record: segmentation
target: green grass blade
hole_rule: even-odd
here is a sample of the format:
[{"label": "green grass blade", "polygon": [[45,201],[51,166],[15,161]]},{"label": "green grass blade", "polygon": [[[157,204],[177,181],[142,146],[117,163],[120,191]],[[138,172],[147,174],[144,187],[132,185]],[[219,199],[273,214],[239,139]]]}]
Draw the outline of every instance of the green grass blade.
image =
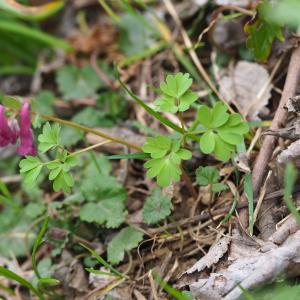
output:
[{"label": "green grass blade", "polygon": [[29,27],[24,24],[17,22],[13,21],[9,21],[5,20],[7,21],[0,21],[0,31],[3,31],[8,33],[21,35],[27,38],[39,41],[40,42],[49,46],[65,49],[63,50],[67,51],[72,51],[73,49],[68,43],[60,39],[47,34],[42,32],[42,31],[32,28]]},{"label": "green grass blade", "polygon": [[95,251],[82,243],[80,243],[81,246],[90,252],[92,256],[96,258],[98,262],[104,266],[108,269],[113,273],[119,277],[123,278],[127,278],[127,276],[123,274],[116,269],[108,263]]},{"label": "green grass blade", "polygon": [[1,266],[0,267],[0,276],[2,276],[10,280],[12,280],[18,283],[32,291],[39,299],[44,300],[44,296],[28,281],[15,273]]},{"label": "green grass blade", "polygon": [[228,222],[231,218],[234,212],[238,202],[238,193],[236,192],[234,196],[233,202],[229,212],[227,214],[220,223],[220,225],[222,225]]},{"label": "green grass blade", "polygon": [[249,233],[252,237],[253,233],[254,221],[254,200],[252,182],[252,175],[249,173],[248,172],[245,176],[244,183],[244,191],[247,197],[248,201],[249,220]]},{"label": "green grass blade", "polygon": [[157,274],[153,273],[153,276],[155,280],[160,286],[163,289],[171,296],[172,296],[172,299],[181,300],[191,300],[191,298],[187,296],[180,291],[174,288],[161,278]]},{"label": "green grass blade", "polygon": [[38,270],[37,265],[36,254],[40,246],[43,242],[43,238],[47,230],[48,225],[49,221],[49,217],[46,217],[46,218],[43,223],[39,233],[38,234],[34,242],[32,253],[32,263],[34,271],[38,279],[40,279],[42,278]]},{"label": "green grass blade", "polygon": [[10,1],[0,0],[0,9],[1,9],[6,12],[21,18],[31,20],[42,20],[46,18],[51,16],[59,11],[64,6],[64,2],[62,1],[53,1],[50,3],[38,6],[27,6],[20,4],[22,3],[17,3],[17,1]]},{"label": "green grass blade", "polygon": [[119,23],[121,21],[120,17],[116,14],[114,12],[106,2],[105,0],[98,0],[99,3],[105,11],[112,19],[115,23]]},{"label": "green grass blade", "polygon": [[35,69],[30,67],[24,66],[12,65],[10,66],[4,66],[0,67],[0,75],[33,75],[35,71]]},{"label": "green grass blade", "polygon": [[288,208],[296,220],[299,225],[300,225],[300,216],[298,211],[293,202],[292,196],[293,190],[297,177],[297,171],[293,164],[289,161],[285,169],[284,178],[284,201],[285,201]]}]

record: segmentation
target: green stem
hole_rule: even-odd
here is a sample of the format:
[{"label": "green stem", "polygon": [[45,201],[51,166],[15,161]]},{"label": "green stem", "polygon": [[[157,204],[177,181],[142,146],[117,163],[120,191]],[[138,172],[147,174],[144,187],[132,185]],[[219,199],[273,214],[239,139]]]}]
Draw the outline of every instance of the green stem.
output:
[{"label": "green stem", "polygon": [[[99,143],[82,149],[74,152],[67,155],[67,158],[78,155],[91,150],[96,148],[102,145],[109,143],[111,141],[106,141]],[[49,162],[45,162],[41,165],[47,165],[53,162],[57,162],[60,160],[58,159],[54,159],[56,160],[47,161]]]},{"label": "green stem", "polygon": [[113,19],[115,23],[120,23],[121,20],[119,16],[113,12],[113,11],[106,2],[105,0],[98,0],[99,3],[108,15]]},{"label": "green stem", "polygon": [[[85,132],[93,134],[101,137],[110,141],[125,145],[126,146],[133,149],[137,150],[139,152],[143,152],[143,150],[138,145],[131,143],[119,138],[111,136],[98,130],[94,129],[75,123],[71,121],[64,120],[59,118],[47,115],[41,115],[42,118],[51,121],[68,126],[74,128],[81,130]],[[34,112],[33,112],[33,114],[38,114]]]}]

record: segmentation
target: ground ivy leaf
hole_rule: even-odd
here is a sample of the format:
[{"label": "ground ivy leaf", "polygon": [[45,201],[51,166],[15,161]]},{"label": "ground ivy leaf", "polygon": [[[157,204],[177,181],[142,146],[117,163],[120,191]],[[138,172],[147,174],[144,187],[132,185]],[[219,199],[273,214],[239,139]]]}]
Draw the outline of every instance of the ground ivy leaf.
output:
[{"label": "ground ivy leaf", "polygon": [[99,201],[108,200],[113,202],[115,201],[124,202],[127,196],[124,188],[117,182],[116,178],[111,176],[98,174],[97,178],[94,176],[85,178],[82,183],[80,188],[83,196],[87,201]]},{"label": "ground ivy leaf", "polygon": [[171,198],[167,196],[162,193],[161,189],[155,188],[152,192],[150,196],[148,197],[147,198],[143,208],[143,219],[146,224],[156,224],[163,220],[168,216],[170,215],[172,209],[172,205]]},{"label": "ground ivy leaf", "polygon": [[105,224],[107,228],[116,228],[120,226],[125,220],[126,214],[124,202],[120,201],[115,201],[117,200],[112,201],[109,199],[106,200],[102,200],[96,203],[92,202],[83,205],[80,210],[80,219],[89,223],[94,222],[100,224]]},{"label": "ground ivy leaf", "polygon": [[95,98],[97,89],[101,87],[103,84],[100,80],[93,68],[90,66],[85,66],[81,68],[77,68],[76,66],[72,65],[67,65],[58,71],[56,75],[56,81],[58,85],[59,89],[65,100],[70,100],[75,99],[86,98],[90,97]]},{"label": "ground ivy leaf", "polygon": [[137,247],[139,243],[143,240],[143,233],[140,232],[136,230],[132,227],[127,227],[123,229],[112,239],[112,240],[108,245],[107,253],[108,261],[112,263],[113,264],[117,264],[121,262],[124,258],[125,251],[129,251]]},{"label": "ground ivy leaf", "polygon": [[41,202],[35,203],[30,202],[25,208],[25,214],[31,218],[33,219],[43,214],[46,208],[44,203],[39,203]]}]

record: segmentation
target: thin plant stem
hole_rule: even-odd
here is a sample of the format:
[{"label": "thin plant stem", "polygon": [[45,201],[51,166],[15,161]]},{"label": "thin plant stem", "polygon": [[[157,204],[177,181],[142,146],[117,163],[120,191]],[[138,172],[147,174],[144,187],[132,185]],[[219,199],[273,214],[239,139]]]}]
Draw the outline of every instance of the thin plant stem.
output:
[{"label": "thin plant stem", "polygon": [[[99,136],[112,142],[116,142],[117,143],[122,144],[128,147],[136,150],[140,152],[143,152],[141,147],[135,144],[131,143],[119,138],[111,136],[98,130],[87,127],[74,122],[65,120],[55,117],[47,115],[41,114],[43,115],[39,115],[44,119],[51,121],[68,126],[69,127],[75,128],[83,131],[89,133]],[[37,114],[38,113],[32,112],[33,114]]]},{"label": "thin plant stem", "polygon": [[113,19],[115,23],[119,23],[121,20],[119,16],[113,12],[113,11],[110,7],[106,2],[105,0],[98,0],[99,3],[108,15]]},{"label": "thin plant stem", "polygon": [[[103,145],[112,142],[108,140],[109,141],[106,141],[90,146],[74,152],[73,153],[69,153],[67,156],[68,158],[71,157],[78,155],[91,150],[99,147]],[[60,159],[56,159],[54,160],[48,161],[44,163],[43,164],[43,165],[47,165],[54,162],[58,162],[59,160]]]}]

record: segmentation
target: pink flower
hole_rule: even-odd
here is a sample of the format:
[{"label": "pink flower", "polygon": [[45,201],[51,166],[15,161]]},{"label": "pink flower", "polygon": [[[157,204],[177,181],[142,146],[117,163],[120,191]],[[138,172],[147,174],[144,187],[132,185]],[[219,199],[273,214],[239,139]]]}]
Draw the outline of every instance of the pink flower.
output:
[{"label": "pink flower", "polygon": [[14,137],[16,136],[15,132],[12,131],[8,124],[8,121],[6,117],[5,116],[5,109],[1,104],[0,106],[0,147],[4,147],[10,144],[11,143],[15,143],[15,139],[16,140]]},{"label": "pink flower", "polygon": [[20,114],[20,145],[18,149],[18,154],[24,156],[26,155],[33,156],[37,155],[37,151],[33,140],[33,133],[31,128],[30,111],[30,107],[28,102],[25,102],[22,107]]}]

